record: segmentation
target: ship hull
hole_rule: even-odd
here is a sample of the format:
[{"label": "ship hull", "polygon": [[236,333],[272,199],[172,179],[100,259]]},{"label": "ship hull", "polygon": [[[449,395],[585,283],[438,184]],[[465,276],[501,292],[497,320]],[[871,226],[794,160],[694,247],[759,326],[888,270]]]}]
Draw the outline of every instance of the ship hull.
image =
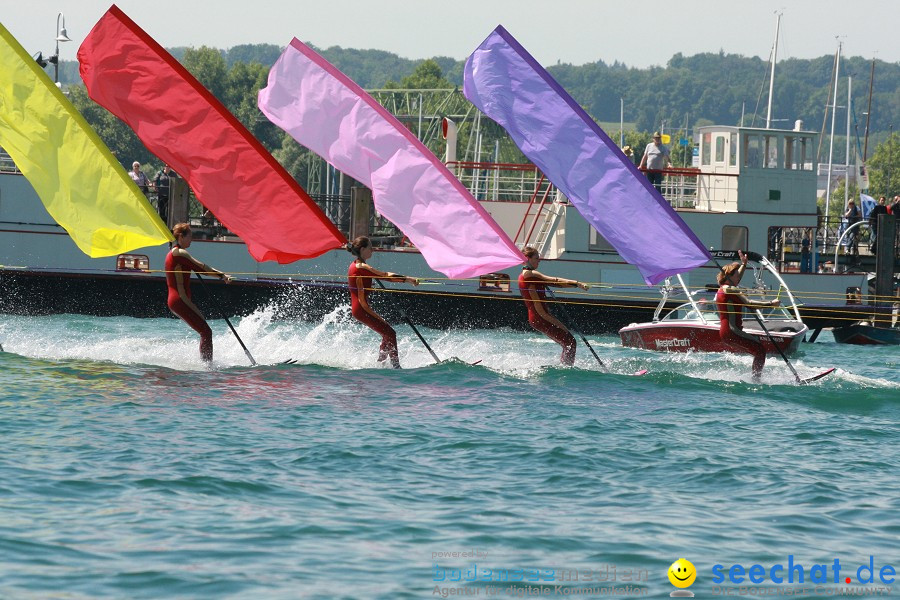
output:
[{"label": "ship hull", "polygon": [[[718,323],[644,323],[631,325],[619,330],[623,346],[665,352],[728,352],[733,350],[725,345],[720,337]],[[764,347],[769,355],[777,354],[779,349],[786,354],[796,352],[807,331],[806,326],[797,331],[777,331],[777,325],[771,324],[773,340],[778,344],[777,348],[768,335],[764,332],[745,329],[746,333],[753,335]]]}]

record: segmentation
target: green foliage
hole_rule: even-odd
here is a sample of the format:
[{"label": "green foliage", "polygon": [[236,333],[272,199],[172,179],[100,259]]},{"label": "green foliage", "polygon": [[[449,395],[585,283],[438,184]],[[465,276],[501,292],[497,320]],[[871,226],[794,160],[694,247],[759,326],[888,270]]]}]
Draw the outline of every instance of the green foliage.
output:
[{"label": "green foliage", "polygon": [[[720,52],[691,55],[674,54],[665,67],[634,69],[618,63],[608,65],[602,61],[578,66],[566,64],[549,66],[548,70],[597,121],[619,122],[619,98],[624,98],[626,119],[642,131],[658,130],[665,120],[669,131],[689,117],[689,126],[694,127],[702,120],[707,123],[739,125],[743,111],[746,125],[760,125],[765,117],[768,68],[764,60]],[[421,88],[438,84],[452,87],[461,85],[463,61],[441,56],[426,60],[409,60],[381,50],[359,50],[336,46],[320,51],[323,56],[366,89],[384,88],[390,81],[396,87],[409,83],[411,87]],[[807,130],[820,130],[825,119],[833,57],[824,56],[816,59],[789,59],[779,62],[776,71],[773,115],[779,127],[792,126],[794,119],[803,119]],[[219,85],[227,70],[240,63],[258,63],[268,69],[281,52],[281,47],[270,44],[248,44],[221,51],[209,48],[172,48],[171,53],[180,60],[219,96],[223,89]],[[876,62],[869,141],[885,139],[891,123],[900,123],[900,63]],[[871,60],[851,56],[842,61],[842,77],[838,87],[838,98],[847,98],[845,74],[853,74],[855,113],[861,120],[867,98]],[[79,81],[74,61],[61,61],[60,80],[65,84]],[[834,160],[842,163],[844,144],[836,142]],[[860,121],[859,130],[862,135],[865,124]],[[442,76],[431,81],[438,71]]]},{"label": "green foliage", "polygon": [[[664,68],[632,69],[618,62],[608,65],[602,61],[578,66],[559,64],[548,69],[618,144],[620,99],[625,99],[625,143],[633,147],[637,164],[653,130],[662,128],[673,137],[670,146],[673,165],[690,165],[692,145],[680,146],[677,140],[685,134],[677,128],[717,124],[740,124],[742,111],[745,125],[761,126],[766,112],[766,61],[719,52],[685,56],[676,53]],[[248,44],[221,51],[210,47],[169,49],[299,180],[305,181],[314,157],[267,120],[256,107],[257,91],[265,86],[268,71],[283,49],[274,44]],[[358,50],[335,46],[318,52],[366,89],[451,89],[461,86],[463,62],[446,56],[414,61],[380,50]],[[900,192],[900,146],[887,143],[890,124],[900,121],[900,63],[876,62],[869,144],[870,193],[892,195]],[[776,122],[777,127],[791,127],[795,118],[803,118],[807,130],[819,130],[824,122],[833,57],[825,56],[814,60],[787,59],[779,63],[776,75],[773,115],[788,122]],[[126,125],[90,101],[79,82],[76,61],[61,61],[60,78],[74,102],[127,169],[133,159],[145,164],[157,162]],[[517,163],[525,160],[500,127],[486,119],[482,121],[481,160]],[[854,74],[855,115],[859,116],[867,99],[870,61],[854,56],[842,62],[842,72]],[[459,124],[458,160],[475,160],[477,143],[471,136],[471,123]],[[439,99],[424,96],[423,114],[441,116],[466,112],[461,99],[453,109],[438,104]],[[433,135],[440,121],[423,122],[423,138],[440,157],[445,149],[439,135]],[[418,105],[394,111],[418,130]],[[843,163],[844,137],[835,135],[834,162]],[[847,98],[845,77],[838,86],[838,98]],[[861,133],[866,125],[861,120],[856,126]],[[823,140],[823,155],[828,149],[827,140]]]},{"label": "green foliage", "polygon": [[189,48],[180,61],[186,69],[217,98],[224,101],[228,85],[227,78],[228,69],[223,54],[218,50],[204,46],[198,49]]},{"label": "green foliage", "polygon": [[274,157],[305,189],[309,187],[308,177],[310,162],[316,160],[322,160],[299,144],[288,135],[284,135],[282,139],[282,145],[272,153]]},{"label": "green foliage", "polygon": [[[116,117],[92,101],[88,95],[84,85],[72,85],[67,88],[68,97],[109,148],[114,155],[126,170],[130,170],[132,162],[136,160],[145,165],[153,162],[153,156],[140,141],[130,128]],[[148,176],[152,176],[154,171],[147,171]]]},{"label": "green foliage", "polygon": [[440,66],[434,59],[430,59],[423,62],[416,67],[412,74],[404,78],[399,87],[410,89],[448,89],[454,87],[444,76]]},{"label": "green foliage", "polygon": [[897,134],[893,134],[882,143],[877,145],[874,151],[869,158],[867,165],[869,172],[869,194],[877,198],[882,195],[891,198],[895,195],[900,194],[900,145]]},{"label": "green foliage", "polygon": [[[846,180],[841,178],[832,190],[828,214],[829,217],[841,217],[845,211],[844,207]],[[851,177],[847,199],[856,201],[857,205],[861,206],[859,199],[859,195],[860,191],[854,178]],[[817,204],[820,210],[821,214],[825,215],[825,197],[818,199]]]}]

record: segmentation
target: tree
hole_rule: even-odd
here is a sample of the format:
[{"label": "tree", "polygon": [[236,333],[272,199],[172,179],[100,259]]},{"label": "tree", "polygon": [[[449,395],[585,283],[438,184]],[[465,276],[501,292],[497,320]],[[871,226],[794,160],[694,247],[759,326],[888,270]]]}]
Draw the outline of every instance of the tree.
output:
[{"label": "tree", "polygon": [[885,142],[878,144],[867,162],[869,178],[869,194],[876,197],[883,195],[890,198],[900,193],[900,146],[898,142],[897,135],[892,132],[890,136]]},{"label": "tree", "polygon": [[113,154],[126,170],[130,170],[132,162],[136,160],[143,165],[153,162],[153,156],[146,148],[127,125],[105,109],[96,103],[88,96],[85,85],[70,85],[67,89],[69,98],[85,119],[109,148]]},{"label": "tree", "polygon": [[281,147],[273,152],[274,157],[292,176],[305,189],[309,188],[308,174],[311,161],[320,159],[306,148],[297,143],[294,139],[286,134],[283,138]]},{"label": "tree", "polygon": [[227,98],[228,80],[228,71],[224,57],[220,51],[206,46],[202,46],[198,49],[187,49],[181,62],[186,69],[217,98],[225,103]]},{"label": "tree", "polygon": [[385,84],[385,88],[416,89],[449,89],[455,87],[444,76],[440,65],[433,59],[429,59],[420,63],[415,69],[411,75],[403,78],[400,84],[390,81]]},{"label": "tree", "polygon": [[[829,206],[829,217],[835,217],[840,218],[845,211],[844,199],[845,199],[846,178],[840,179],[832,190],[831,199]],[[855,179],[851,177],[849,185],[849,189],[848,200],[853,200],[862,208],[859,196],[860,192]],[[825,215],[825,197],[819,199],[818,204],[822,214]]]}]

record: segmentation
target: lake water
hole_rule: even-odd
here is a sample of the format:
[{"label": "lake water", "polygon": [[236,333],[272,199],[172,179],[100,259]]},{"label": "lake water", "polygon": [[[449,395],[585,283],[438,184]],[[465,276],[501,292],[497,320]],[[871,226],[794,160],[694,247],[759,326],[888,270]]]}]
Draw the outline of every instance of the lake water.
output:
[{"label": "lake water", "polygon": [[[576,368],[554,367],[559,347],[534,332],[421,330],[439,356],[461,359],[436,366],[408,327],[398,324],[403,371],[376,366],[377,337],[341,309],[320,324],[273,320],[266,310],[233,322],[256,359],[265,366],[293,357],[299,364],[251,367],[223,321],[214,321],[216,369],[207,371],[199,358],[196,335],[177,319],[0,316],[0,440],[0,598],[430,598],[459,593],[472,597],[670,597],[668,567],[681,556],[695,564],[697,598],[726,594],[714,581],[714,566],[750,565],[802,564],[809,584],[812,565],[839,562],[859,590],[857,569],[872,557],[876,579],[884,564],[899,568],[900,349],[836,345],[827,332],[792,360],[803,377],[835,365],[838,372],[810,386],[798,386],[781,360],[770,357],[762,384],[747,383],[750,358],[723,354],[662,354],[623,348],[612,335],[589,338],[613,372],[602,373],[580,341]],[[747,596],[799,587],[766,580]],[[641,367],[650,370],[643,378],[628,375]],[[812,589],[806,597],[834,597]]]}]

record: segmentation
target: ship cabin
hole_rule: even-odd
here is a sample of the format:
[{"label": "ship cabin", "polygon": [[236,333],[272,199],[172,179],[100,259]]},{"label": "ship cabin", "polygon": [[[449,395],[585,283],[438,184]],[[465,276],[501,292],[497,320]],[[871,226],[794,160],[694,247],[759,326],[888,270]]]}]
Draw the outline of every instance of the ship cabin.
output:
[{"label": "ship cabin", "polygon": [[[784,272],[815,271],[815,264],[801,264],[801,242],[805,235],[810,241],[811,254],[816,254],[817,203],[815,146],[818,134],[800,129],[786,130],[724,126],[705,126],[697,129],[691,166],[675,166],[665,170],[661,193],[706,246],[723,250],[750,249],[766,256]],[[576,258],[580,254],[616,254],[611,245],[557,194],[554,201],[548,201],[529,212],[538,223],[530,228],[534,233],[525,243],[536,244],[545,256],[552,258]],[[553,205],[559,203],[565,207],[560,217]]]}]

